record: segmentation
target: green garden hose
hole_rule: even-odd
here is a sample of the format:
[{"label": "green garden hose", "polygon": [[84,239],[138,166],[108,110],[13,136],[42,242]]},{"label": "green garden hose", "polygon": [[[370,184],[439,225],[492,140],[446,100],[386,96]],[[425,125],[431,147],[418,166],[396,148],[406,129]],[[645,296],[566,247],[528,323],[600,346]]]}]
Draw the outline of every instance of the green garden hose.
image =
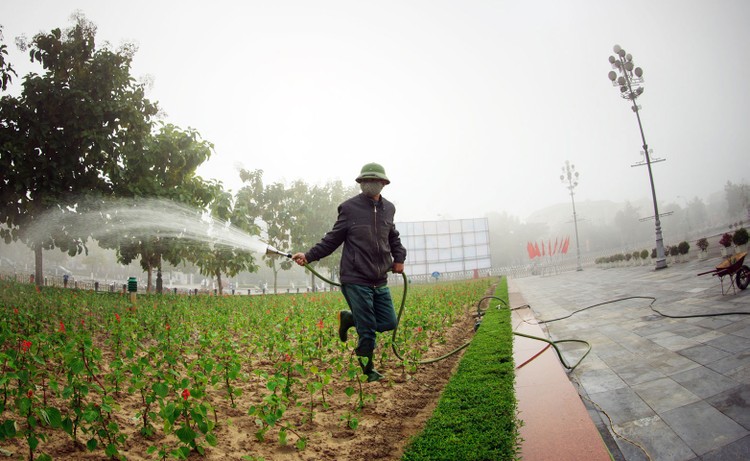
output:
[{"label": "green garden hose", "polygon": [[[591,350],[591,345],[586,341],[574,339],[567,339],[554,341],[544,338],[516,332],[512,334],[545,342],[554,348],[562,364],[567,370],[572,371],[581,363]],[[675,315],[666,314],[655,308],[654,305],[656,298],[651,296],[628,296],[593,304],[574,311],[567,315],[557,318],[539,321],[538,324],[548,324],[569,318],[576,314],[586,310],[606,305],[633,299],[641,299],[650,300],[649,307],[652,311],[661,316],[667,318],[680,319],[710,317],[714,317],[732,315],[750,315],[750,312],[745,311],[723,312],[703,314]],[[586,344],[587,350],[579,360],[573,365],[569,365],[562,355],[556,344],[571,342]]]}]

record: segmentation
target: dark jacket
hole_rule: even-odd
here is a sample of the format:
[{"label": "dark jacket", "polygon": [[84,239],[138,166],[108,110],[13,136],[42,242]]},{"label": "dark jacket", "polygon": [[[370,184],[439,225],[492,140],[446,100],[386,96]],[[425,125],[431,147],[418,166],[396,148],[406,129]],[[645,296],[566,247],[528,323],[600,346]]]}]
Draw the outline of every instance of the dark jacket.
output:
[{"label": "dark jacket", "polygon": [[333,227],[318,244],[304,254],[308,262],[317,261],[329,255],[343,243],[344,245],[340,268],[340,279],[342,283],[376,286],[386,285],[388,273],[394,262],[404,263],[406,256],[406,250],[402,245],[394,223],[395,206],[381,196],[378,203],[362,193],[342,203],[338,208],[338,217]]}]

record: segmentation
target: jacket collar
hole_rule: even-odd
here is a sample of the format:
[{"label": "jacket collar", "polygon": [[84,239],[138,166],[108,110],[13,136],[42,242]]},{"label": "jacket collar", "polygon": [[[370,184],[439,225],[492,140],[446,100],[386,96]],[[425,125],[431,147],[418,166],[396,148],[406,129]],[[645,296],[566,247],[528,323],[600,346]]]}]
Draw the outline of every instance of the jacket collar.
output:
[{"label": "jacket collar", "polygon": [[367,196],[363,193],[358,194],[371,205],[376,205],[374,206],[382,207],[383,204],[385,199],[384,198],[381,193],[380,197],[381,198],[377,201]]}]

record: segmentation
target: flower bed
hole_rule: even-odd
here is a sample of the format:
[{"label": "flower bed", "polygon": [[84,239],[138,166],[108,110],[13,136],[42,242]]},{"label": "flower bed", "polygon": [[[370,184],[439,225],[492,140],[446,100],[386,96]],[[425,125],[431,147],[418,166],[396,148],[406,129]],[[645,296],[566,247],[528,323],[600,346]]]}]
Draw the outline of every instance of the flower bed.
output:
[{"label": "flower bed", "polygon": [[[410,287],[406,310],[399,329],[397,344],[406,361],[398,361],[392,352],[390,335],[381,335],[375,361],[387,379],[374,384],[363,384],[360,368],[352,351],[357,336],[342,344],[337,337],[336,311],[347,308],[340,293],[269,296],[201,296],[139,295],[134,306],[126,295],[46,288],[40,293],[29,285],[0,281],[0,393],[0,438],[4,450],[25,458],[88,459],[156,459],[179,458],[260,460],[292,455],[299,460],[330,460],[362,458],[397,459],[406,440],[428,416],[459,357],[420,367],[414,362],[455,349],[473,336],[473,307],[490,286],[490,278],[473,281]],[[393,289],[394,299],[400,300],[400,288]]]}]

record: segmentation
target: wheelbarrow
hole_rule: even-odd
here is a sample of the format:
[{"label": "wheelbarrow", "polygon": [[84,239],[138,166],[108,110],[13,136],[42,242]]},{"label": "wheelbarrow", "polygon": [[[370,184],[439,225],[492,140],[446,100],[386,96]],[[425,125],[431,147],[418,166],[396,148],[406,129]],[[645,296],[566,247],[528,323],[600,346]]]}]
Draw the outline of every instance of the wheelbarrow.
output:
[{"label": "wheelbarrow", "polygon": [[719,277],[723,295],[728,293],[729,287],[725,291],[723,282],[725,277],[729,277],[729,284],[736,295],[735,286],[741,290],[745,290],[750,283],[750,268],[743,263],[748,252],[743,252],[734,255],[724,260],[712,270],[697,274],[698,276],[710,274]]}]

